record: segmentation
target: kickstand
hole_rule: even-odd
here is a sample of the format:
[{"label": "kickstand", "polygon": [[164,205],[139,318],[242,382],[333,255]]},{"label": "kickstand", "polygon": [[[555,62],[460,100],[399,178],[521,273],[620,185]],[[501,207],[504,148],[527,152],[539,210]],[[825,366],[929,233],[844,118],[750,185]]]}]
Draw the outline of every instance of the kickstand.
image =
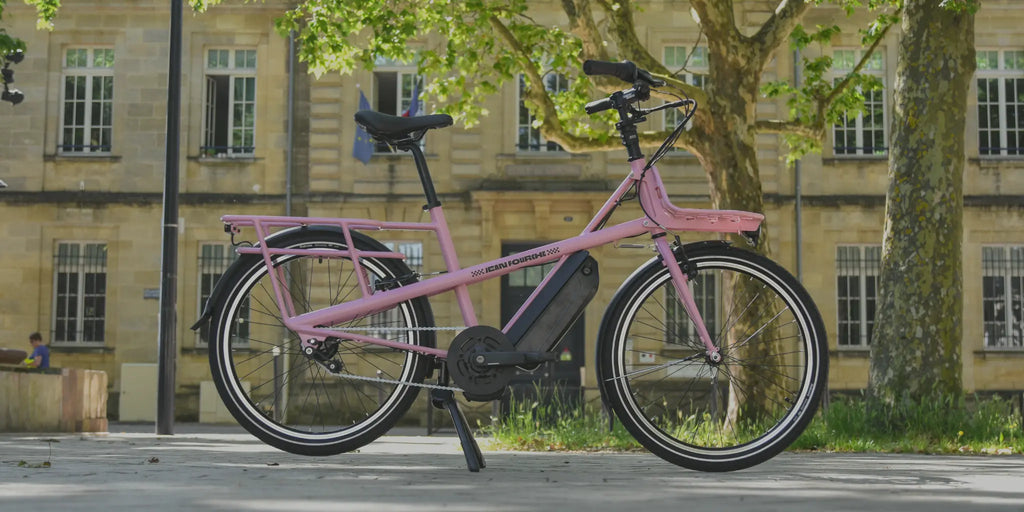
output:
[{"label": "kickstand", "polygon": [[469,424],[454,398],[454,392],[450,390],[431,389],[431,401],[434,407],[447,409],[451,416],[465,455],[469,472],[478,472],[482,468],[486,467],[483,456],[477,443],[470,430]]}]

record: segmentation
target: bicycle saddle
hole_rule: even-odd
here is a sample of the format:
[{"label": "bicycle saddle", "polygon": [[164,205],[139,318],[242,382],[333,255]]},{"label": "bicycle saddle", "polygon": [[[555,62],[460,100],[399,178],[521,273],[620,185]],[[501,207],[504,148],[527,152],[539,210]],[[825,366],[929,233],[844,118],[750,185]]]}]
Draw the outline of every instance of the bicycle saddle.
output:
[{"label": "bicycle saddle", "polygon": [[424,132],[429,129],[445,127],[453,124],[453,120],[450,115],[439,114],[411,117],[401,117],[363,109],[355,114],[355,121],[371,135],[376,138],[393,141],[411,138],[419,138],[423,133],[412,136],[416,132]]}]

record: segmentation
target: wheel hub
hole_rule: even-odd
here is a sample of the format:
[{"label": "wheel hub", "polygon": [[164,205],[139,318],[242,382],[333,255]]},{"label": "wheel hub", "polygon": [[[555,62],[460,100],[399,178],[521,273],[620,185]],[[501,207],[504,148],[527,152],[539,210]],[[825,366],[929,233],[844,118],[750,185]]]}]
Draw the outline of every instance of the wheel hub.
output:
[{"label": "wheel hub", "polygon": [[708,352],[705,357],[706,361],[709,365],[716,366],[720,365],[723,361],[723,357],[720,351],[716,351],[712,352]]}]

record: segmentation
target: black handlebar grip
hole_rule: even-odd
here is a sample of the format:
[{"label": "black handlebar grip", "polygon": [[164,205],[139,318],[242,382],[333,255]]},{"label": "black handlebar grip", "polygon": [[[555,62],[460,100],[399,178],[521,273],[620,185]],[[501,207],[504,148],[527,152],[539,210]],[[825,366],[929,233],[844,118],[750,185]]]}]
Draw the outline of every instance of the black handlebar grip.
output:
[{"label": "black handlebar grip", "polygon": [[586,60],[583,64],[583,70],[586,75],[603,75],[612,76],[629,83],[634,83],[637,78],[637,66],[632,62],[627,60],[620,63],[591,60]]},{"label": "black handlebar grip", "polygon": [[585,112],[590,115],[610,109],[614,106],[610,98],[603,98],[605,99],[596,100],[589,103],[585,106]]}]

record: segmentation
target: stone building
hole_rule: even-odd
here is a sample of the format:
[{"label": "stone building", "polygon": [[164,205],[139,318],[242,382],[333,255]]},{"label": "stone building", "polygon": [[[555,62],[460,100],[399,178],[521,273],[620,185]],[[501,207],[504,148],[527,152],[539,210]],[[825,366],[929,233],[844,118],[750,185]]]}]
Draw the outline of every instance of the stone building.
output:
[{"label": "stone building", "polygon": [[[105,370],[110,377],[111,412],[128,419],[126,392],[155,388],[168,47],[168,6],[160,1],[64,1],[52,32],[34,30],[34,10],[9,2],[2,27],[29,43],[24,61],[13,67],[26,100],[17,106],[0,104],[0,176],[9,186],[0,191],[0,275],[4,275],[0,335],[4,346],[22,346],[31,331],[45,332],[55,365]],[[412,221],[423,216],[420,186],[410,156],[377,151],[366,165],[351,155],[360,93],[380,110],[399,114],[410,104],[415,68],[385,62],[375,70],[314,78],[299,64],[289,77],[289,41],[273,30],[284,1],[246,4],[232,2],[184,19],[177,317],[177,411],[180,418],[195,419],[200,408],[200,388],[210,377],[205,342],[188,329],[233,253],[218,217],[225,213],[365,217]],[[884,211],[891,90],[869,94],[867,112],[831,129],[824,151],[800,161],[800,178],[783,162],[785,146],[775,135],[760,135],[758,149],[774,258],[802,278],[825,318],[830,344],[832,390],[864,389]],[[1020,34],[1024,6],[1010,0],[990,0],[977,16],[978,71],[968,107],[964,256],[964,386],[969,391],[1024,390],[1024,313],[1024,41]],[[424,148],[464,265],[492,259],[515,250],[578,234],[627,171],[624,152],[570,154],[538,137],[522,107],[516,83],[487,101],[488,114],[476,128],[454,127],[429,133]],[[571,363],[558,371],[568,382],[595,390],[594,347],[602,312],[622,279],[651,254],[637,249],[604,247],[592,252],[601,265],[602,286],[566,346]],[[637,20],[646,45],[670,65],[693,49],[698,32],[685,1],[649,0]],[[708,207],[707,177],[695,158],[678,150],[658,164],[678,205]],[[511,301],[541,274],[528,272],[470,287],[481,323],[500,326]],[[804,23],[839,23],[848,27],[829,49],[841,69],[863,52],[854,25],[838,9],[814,8]],[[410,263],[428,272],[444,268],[429,239],[398,231],[378,237],[408,253]],[[888,86],[894,82],[897,34],[891,33],[868,67]],[[454,299],[445,295],[430,299],[439,324],[461,323]],[[765,78],[793,76],[793,54],[780,52]],[[785,115],[785,102],[764,100],[757,108],[766,118]],[[749,2],[751,23],[764,18],[764,2]],[[702,54],[698,45],[689,67],[699,72]],[[563,23],[553,4],[548,22]],[[657,129],[666,121],[660,114],[651,121]]]}]

